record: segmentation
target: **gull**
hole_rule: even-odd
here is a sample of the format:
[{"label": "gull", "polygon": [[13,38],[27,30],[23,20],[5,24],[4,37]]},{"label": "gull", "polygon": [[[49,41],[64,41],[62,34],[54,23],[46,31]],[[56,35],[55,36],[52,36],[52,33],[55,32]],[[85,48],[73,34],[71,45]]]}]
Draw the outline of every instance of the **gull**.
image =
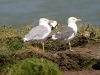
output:
[{"label": "gull", "polygon": [[69,50],[72,51],[74,50],[71,49],[71,45],[70,41],[76,36],[77,32],[77,27],[76,23],[77,21],[81,21],[81,19],[78,19],[74,17],[69,17],[68,20],[68,26],[63,28],[62,30],[53,35],[52,34],[52,39],[55,40],[63,40],[68,41],[69,46]]},{"label": "gull", "polygon": [[[39,25],[31,29],[28,34],[27,33],[23,39],[21,39],[25,42],[30,41],[32,41],[33,43],[37,41],[42,41],[46,40],[49,36],[49,35],[54,27],[56,27],[57,23],[58,22],[54,20],[50,20],[45,18],[40,18],[39,23]],[[42,44],[43,48],[43,53],[44,51],[44,41]]]}]

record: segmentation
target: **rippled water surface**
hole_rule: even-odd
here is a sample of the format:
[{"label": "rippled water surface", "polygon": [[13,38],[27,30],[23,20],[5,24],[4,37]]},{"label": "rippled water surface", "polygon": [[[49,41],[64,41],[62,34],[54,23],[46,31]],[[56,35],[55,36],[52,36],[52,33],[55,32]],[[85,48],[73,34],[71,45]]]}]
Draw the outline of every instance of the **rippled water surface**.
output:
[{"label": "rippled water surface", "polygon": [[64,23],[65,24],[67,20],[67,18],[71,16],[75,16],[79,18],[83,19],[83,22],[92,24],[96,25],[100,25],[100,0],[0,0],[0,25],[5,24],[7,25],[12,24],[14,25],[17,24],[21,25],[34,23],[36,24],[38,22],[39,18],[44,17],[57,20],[61,23]]}]

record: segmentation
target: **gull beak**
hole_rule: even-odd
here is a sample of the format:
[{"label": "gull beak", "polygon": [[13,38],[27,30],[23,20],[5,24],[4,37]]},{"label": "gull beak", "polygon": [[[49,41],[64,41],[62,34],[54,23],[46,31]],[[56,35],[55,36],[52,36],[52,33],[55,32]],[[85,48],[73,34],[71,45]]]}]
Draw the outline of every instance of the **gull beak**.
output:
[{"label": "gull beak", "polygon": [[49,20],[49,23],[52,23],[53,21],[54,20]]},{"label": "gull beak", "polygon": [[77,21],[82,21],[82,19],[77,19]]}]

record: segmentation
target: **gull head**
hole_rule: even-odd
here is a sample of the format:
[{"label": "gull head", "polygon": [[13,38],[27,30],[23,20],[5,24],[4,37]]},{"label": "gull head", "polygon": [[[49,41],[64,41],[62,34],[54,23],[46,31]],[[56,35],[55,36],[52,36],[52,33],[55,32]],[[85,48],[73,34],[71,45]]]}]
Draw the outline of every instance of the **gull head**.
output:
[{"label": "gull head", "polygon": [[52,29],[56,28],[57,30],[57,25],[58,25],[57,21],[53,20],[49,20],[49,24]]},{"label": "gull head", "polygon": [[39,25],[48,25],[49,23],[49,19],[45,18],[40,18],[39,23]]},{"label": "gull head", "polygon": [[81,19],[77,19],[76,17],[69,17],[68,19],[68,23],[76,23],[77,21],[81,21]]},{"label": "gull head", "polygon": [[56,23],[58,22],[54,20],[50,20],[49,24],[53,27],[56,27],[58,23]]},{"label": "gull head", "polygon": [[48,25],[52,28],[55,28],[57,25],[58,24],[57,21],[53,20],[50,20],[46,18],[40,18],[39,23],[39,25],[44,25],[44,26]]}]

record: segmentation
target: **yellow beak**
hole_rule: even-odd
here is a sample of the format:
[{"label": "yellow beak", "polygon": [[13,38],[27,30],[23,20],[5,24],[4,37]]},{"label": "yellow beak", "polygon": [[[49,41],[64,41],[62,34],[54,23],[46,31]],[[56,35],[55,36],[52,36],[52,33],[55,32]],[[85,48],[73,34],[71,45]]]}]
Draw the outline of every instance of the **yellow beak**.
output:
[{"label": "yellow beak", "polygon": [[77,21],[82,21],[82,19],[77,19]]}]

